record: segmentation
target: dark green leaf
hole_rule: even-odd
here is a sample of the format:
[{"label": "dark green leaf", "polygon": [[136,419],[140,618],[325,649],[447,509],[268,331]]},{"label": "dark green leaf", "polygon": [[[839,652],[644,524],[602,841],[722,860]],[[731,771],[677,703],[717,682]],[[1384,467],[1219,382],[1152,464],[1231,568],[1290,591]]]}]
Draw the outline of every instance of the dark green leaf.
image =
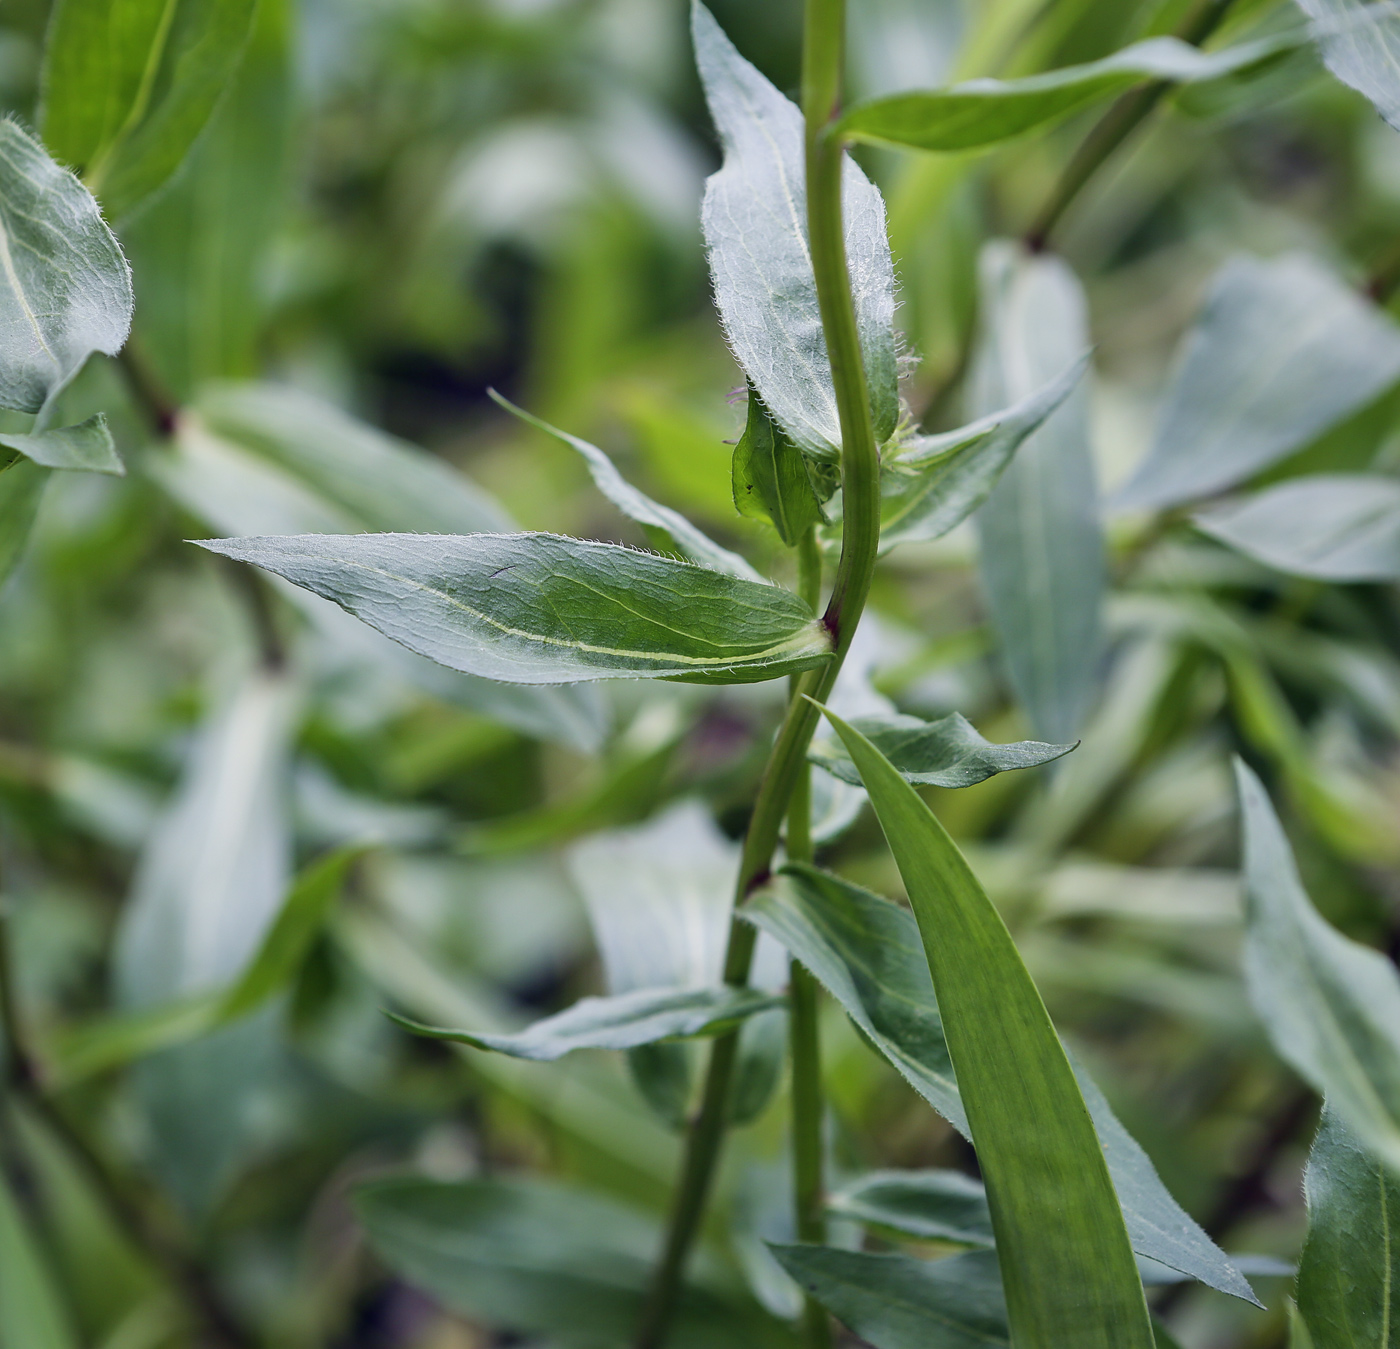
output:
[{"label": "dark green leaf", "polygon": [[629,1049],[659,1041],[720,1034],[731,1029],[748,1016],[781,1004],[781,997],[726,985],[716,987],[683,989],[668,988],[644,989],[607,997],[586,997],[562,1012],[538,1022],[516,1035],[485,1034],[425,1025],[396,1015],[391,1019],[416,1035],[462,1043],[520,1058],[550,1061],[578,1049]]},{"label": "dark green leaf", "polygon": [[[999,1349],[1010,1344],[1006,1304],[995,1254],[979,1252],[928,1262],[899,1255],[871,1254],[819,1246],[770,1245],[785,1270],[810,1295],[875,1349]],[[1018,1339],[1017,1343],[1037,1344],[1043,1341]]]},{"label": "dark green leaf", "polygon": [[1400,580],[1400,480],[1368,474],[1330,475],[1319,474],[1290,479],[1243,500],[1208,510],[1192,518],[1197,527],[1222,542],[1281,571],[1336,582]]},{"label": "dark green leaf", "polygon": [[261,566],[336,603],[395,640],[454,669],[507,682],[542,684],[615,677],[666,677],[713,683],[753,682],[819,666],[830,658],[830,638],[803,602],[788,591],[619,547],[542,534],[452,536],[383,534],[200,541],[209,550]]},{"label": "dark green leaf", "polygon": [[1318,914],[1304,890],[1286,838],[1262,784],[1248,767],[1236,760],[1235,770],[1243,815],[1247,920],[1245,966],[1250,994],[1278,1053],[1327,1099],[1329,1107],[1368,1148],[1395,1170],[1400,1172],[1400,979],[1393,964],[1381,953],[1344,937]]},{"label": "dark green leaf", "polygon": [[25,456],[36,464],[52,469],[83,470],[122,476],[126,470],[116,451],[105,417],[100,413],[79,424],[30,434],[0,434],[0,445]]},{"label": "dark green leaf", "polygon": [[[1097,684],[1102,642],[1100,613],[1105,582],[1104,550],[1089,432],[1087,387],[1081,382],[1023,445],[978,513],[981,580],[1014,688],[1035,732],[1044,739],[1062,744],[1075,738]],[[1080,357],[1088,345],[1086,305],[1079,282],[1067,265],[1050,255],[1030,256],[1006,243],[992,243],[982,256],[983,331],[972,375],[975,409],[988,413],[1032,396]]]},{"label": "dark green leaf", "polygon": [[807,530],[822,519],[821,505],[810,479],[803,454],[769,417],[758,395],[750,388],[745,431],[735,449],[732,464],[732,487],[734,503],[739,514],[771,523],[786,546],[795,547]]},{"label": "dark green leaf", "polygon": [[78,1342],[52,1274],[2,1169],[0,1169],[0,1345],[5,1349],[77,1349]]},{"label": "dark green leaf", "polygon": [[205,125],[240,61],[254,16],[256,0],[60,0],[51,19],[45,51],[41,124],[45,141],[57,157],[79,169],[112,218],[117,220],[163,185],[176,171]]},{"label": "dark green leaf", "polygon": [[1366,0],[1299,0],[1299,6],[1310,18],[1312,32],[1327,67],[1337,79],[1362,93],[1391,125],[1400,128],[1400,76],[1396,69],[1395,53],[1400,37],[1400,14],[1389,4]]},{"label": "dark green leaf", "polygon": [[[913,784],[957,788],[971,786],[1001,772],[1038,766],[1069,754],[1074,745],[1052,745],[1031,741],[1000,745],[986,741],[961,714],[955,713],[931,722],[903,714],[852,719],[852,724],[881,751],[905,780]],[[861,776],[839,742],[816,741],[809,755],[810,760],[846,783],[861,786]]]},{"label": "dark green leaf", "polygon": [[[724,153],[724,167],[707,181],[702,217],[719,310],[733,351],[772,417],[805,453],[832,462],[839,454],[840,430],[807,242],[805,207],[804,131],[801,112],[736,51],[707,10],[696,2],[692,22],[697,64]],[[843,178],[846,244],[860,336],[878,439],[892,435],[899,415],[894,334],[894,278],[881,195],[852,161],[846,161]]]},{"label": "dark green leaf", "polygon": [[[740,912],[777,939],[822,982],[864,1034],[926,1100],[966,1138],[969,1133],[917,924],[911,912],[840,878],[808,866],[790,865],[783,873],[793,884],[761,891]],[[1145,1153],[1121,1125],[1087,1072],[1072,1064],[1102,1146],[1135,1253],[1169,1266],[1230,1295],[1254,1302],[1249,1286],[1225,1256],[1172,1198]]]},{"label": "dark green leaf", "polygon": [[901,543],[936,540],[947,534],[986,500],[1019,447],[1070,395],[1089,366],[1087,354],[1043,387],[1011,407],[989,415],[959,429],[937,435],[920,435],[907,440],[883,480],[881,550],[887,550]]},{"label": "dark green leaf", "polygon": [[0,468],[0,584],[4,583],[19,562],[30,534],[50,471],[25,458],[18,458]]},{"label": "dark green leaf", "polygon": [[995,1243],[984,1188],[979,1182],[959,1172],[944,1170],[882,1171],[867,1174],[833,1194],[828,1201],[831,1212],[870,1225],[928,1241],[937,1241],[963,1246],[991,1249]]},{"label": "dark green leaf", "polygon": [[37,413],[70,381],[93,351],[115,354],[127,340],[133,305],[130,276],[119,246],[90,194],[70,173],[59,167],[14,120],[0,119],[0,313],[0,406]]},{"label": "dark green leaf", "polygon": [[1297,1306],[1317,1349],[1393,1349],[1400,1340],[1400,1308],[1395,1307],[1395,1289],[1400,1283],[1400,1180],[1365,1150],[1331,1109],[1325,1111],[1309,1160],[1305,1180],[1309,1225],[1298,1273]]},{"label": "dark green leaf", "polygon": [[1210,54],[1171,37],[1157,37],[1135,44],[1101,60],[1013,80],[975,79],[944,89],[896,94],[854,106],[838,122],[838,132],[850,139],[945,151],[973,148],[1006,140],[1062,117],[1076,109],[1150,79],[1182,83],[1216,79],[1257,65],[1297,45],[1292,37],[1265,39]]},{"label": "dark green leaf", "polygon": [[[398,1178],[360,1187],[355,1204],[373,1250],[400,1276],[461,1314],[520,1333],[547,1335],[552,1343],[593,1349],[627,1343],[636,1331],[661,1233],[653,1220],[612,1200],[555,1182],[493,1179],[452,1185]],[[775,1349],[793,1344],[788,1331],[753,1305],[733,1305],[694,1285],[684,1291],[668,1344],[678,1349]]]},{"label": "dark green leaf", "polygon": [[764,579],[744,558],[718,545],[681,514],[650,499],[623,478],[607,455],[590,443],[560,430],[517,407],[493,390],[488,393],[497,404],[530,425],[569,445],[582,455],[597,488],[626,515],[642,525],[654,546],[680,555],[701,566],[761,583]]},{"label": "dark green leaf", "polygon": [[1314,259],[1298,254],[1263,260],[1242,256],[1227,263],[1214,279],[1204,311],[1191,332],[1151,450],[1116,502],[1122,506],[1162,508],[1209,495],[1242,481],[1299,448],[1378,397],[1400,377],[1400,331],[1392,320]]},{"label": "dark green leaf", "polygon": [[695,1063],[691,1046],[683,1042],[664,1041],[636,1047],[626,1053],[628,1070],[634,1084],[654,1113],[677,1132],[683,1130],[688,1123],[695,1078]]}]

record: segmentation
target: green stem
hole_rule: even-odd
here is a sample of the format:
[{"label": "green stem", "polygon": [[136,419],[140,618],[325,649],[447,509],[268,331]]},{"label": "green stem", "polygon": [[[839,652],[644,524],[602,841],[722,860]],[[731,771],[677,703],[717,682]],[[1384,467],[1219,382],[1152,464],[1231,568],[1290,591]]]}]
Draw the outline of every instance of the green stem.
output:
[{"label": "green stem", "polygon": [[[1150,114],[1165,94],[1175,87],[1171,81],[1161,80],[1147,83],[1122,95],[1092,129],[1075,152],[1050,197],[1026,233],[1026,246],[1033,252],[1043,251],[1053,230],[1069,206],[1114,152]],[[1174,32],[1174,36],[1193,45],[1200,45],[1219,25],[1234,0],[1198,0]]]},{"label": "green stem", "polygon": [[[742,852],[735,899],[736,909],[767,879],[790,797],[801,772],[819,714],[809,699],[824,700],[830,693],[863,611],[877,560],[880,520],[879,454],[872,419],[845,249],[841,196],[843,146],[829,130],[839,107],[845,31],[845,0],[806,0],[803,64],[808,239],[842,437],[843,539],[832,592],[822,620],[833,638],[833,658],[825,667],[800,675],[761,781]],[[738,1041],[737,1031],[714,1039],[699,1108],[688,1132],[683,1163],[666,1238],[635,1343],[637,1349],[658,1349],[664,1343],[681,1287],[686,1259],[697,1235],[723,1139]],[[757,931],[737,916],[732,920],[724,967],[724,981],[738,986],[747,982]]]}]

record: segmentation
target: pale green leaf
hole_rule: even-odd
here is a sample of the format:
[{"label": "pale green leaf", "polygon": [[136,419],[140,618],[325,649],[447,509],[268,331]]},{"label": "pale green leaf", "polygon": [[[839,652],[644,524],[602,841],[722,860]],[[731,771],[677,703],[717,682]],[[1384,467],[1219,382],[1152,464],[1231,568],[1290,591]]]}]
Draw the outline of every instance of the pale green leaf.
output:
[{"label": "pale green leaf", "polygon": [[838,133],[849,139],[943,151],[970,149],[1006,140],[1058,119],[1079,108],[1148,80],[1184,83],[1217,79],[1252,67],[1298,45],[1290,35],[1247,43],[1210,54],[1172,37],[1156,37],[1137,43],[1101,60],[1013,80],[974,79],[943,89],[901,93],[855,105],[838,122]]},{"label": "pale green leaf", "polygon": [[995,1244],[984,1186],[960,1172],[932,1169],[912,1171],[880,1171],[869,1173],[832,1194],[827,1204],[831,1212],[872,1226],[921,1239],[990,1250]]},{"label": "pale green leaf", "polygon": [[734,504],[739,514],[771,523],[784,545],[795,547],[807,530],[824,516],[801,451],[769,417],[758,395],[750,388],[744,433],[735,448],[730,471]]},{"label": "pale green leaf", "polygon": [[[1058,744],[1074,740],[1097,685],[1102,643],[1101,608],[1105,582],[1104,550],[1089,432],[1087,387],[1081,382],[1025,442],[978,513],[980,574],[991,615],[1017,696],[1038,736]],[[1078,280],[1063,261],[1047,255],[1033,256],[1001,241],[986,247],[981,262],[983,327],[972,375],[974,409],[988,413],[1034,395],[1080,357],[1089,343],[1085,300]]]},{"label": "pale green leaf", "polygon": [[[661,1235],[656,1220],[608,1198],[556,1182],[516,1179],[478,1180],[452,1185],[405,1178],[378,1181],[358,1188],[354,1203],[372,1249],[400,1277],[470,1319],[524,1334],[547,1336],[552,1344],[586,1347],[627,1344],[637,1328]],[[673,1349],[787,1349],[794,1343],[787,1329],[751,1304],[733,1305],[694,1283],[683,1291],[667,1344]]]},{"label": "pale green leaf", "polygon": [[881,551],[903,543],[935,540],[950,532],[986,500],[1023,442],[1034,433],[1073,391],[1089,366],[1087,354],[1045,385],[1013,405],[956,430],[935,435],[919,435],[906,440],[883,478]]},{"label": "pale green leaf", "polygon": [[515,1034],[492,1034],[430,1026],[395,1015],[391,1019],[416,1035],[457,1042],[521,1058],[549,1061],[579,1049],[625,1050],[662,1041],[723,1034],[748,1017],[781,1004],[781,997],[722,984],[718,987],[641,989],[608,997],[586,997],[564,1011],[542,1020]]},{"label": "pale green leaf", "polygon": [[1161,508],[1210,495],[1242,481],[1293,452],[1378,397],[1400,378],[1400,327],[1320,263],[1304,255],[1292,254],[1266,260],[1240,256],[1227,263],[1214,278],[1203,312],[1190,333],[1150,452],[1115,501],[1120,506]]},{"label": "pale green leaf", "polygon": [[41,130],[55,156],[81,171],[112,219],[119,219],[163,185],[177,170],[208,121],[240,61],[254,17],[257,0],[60,0],[50,21],[42,80]]},{"label": "pale green leaf", "polygon": [[51,472],[26,458],[17,458],[0,467],[0,586],[4,583],[20,561]]},{"label": "pale green leaf", "polygon": [[[874,1349],[1001,1349],[1010,1345],[1006,1303],[996,1257],[990,1252],[979,1252],[928,1262],[900,1255],[872,1254],[820,1246],[770,1245],[786,1272],[809,1294]],[[1067,1326],[1064,1332],[1072,1339],[1074,1330]],[[1018,1338],[1017,1343],[1039,1343]]]},{"label": "pale green leaf", "polygon": [[654,546],[677,553],[700,566],[758,582],[764,579],[743,557],[717,544],[679,513],[652,500],[626,481],[606,454],[595,446],[553,426],[515,406],[492,389],[489,394],[497,404],[530,425],[569,445],[582,455],[597,488],[626,515],[642,525]]},{"label": "pale green leaf", "polygon": [[[821,981],[873,1045],[937,1111],[967,1138],[968,1128],[917,923],[911,912],[840,878],[808,866],[790,865],[783,874],[793,884],[761,891],[743,907],[742,914],[778,940]],[[1231,1295],[1255,1302],[1248,1284],[1214,1243],[1172,1198],[1145,1153],[1118,1120],[1087,1072],[1071,1063],[1102,1147],[1134,1251]]]},{"label": "pale green leaf", "polygon": [[77,1349],[78,1341],[50,1269],[3,1171],[0,1167],[0,1349]]},{"label": "pale green leaf", "polygon": [[1299,7],[1310,17],[1312,33],[1328,69],[1339,80],[1364,94],[1392,127],[1400,126],[1400,11],[1385,0],[1298,0]]},{"label": "pale green leaf", "polygon": [[199,541],[203,548],[265,568],[335,602],[383,633],[453,669],[508,682],[545,684],[614,677],[668,677],[700,682],[739,683],[767,679],[822,665],[830,656],[830,639],[804,603],[791,592],[624,548],[543,534],[408,535],[381,534]]},{"label": "pale green leaf", "polygon": [[[1074,745],[1052,745],[1034,741],[999,744],[989,742],[960,714],[954,713],[931,722],[903,714],[854,718],[850,722],[881,751],[906,781],[919,785],[959,788],[974,785],[1000,772],[1035,767],[1062,757],[1073,749]],[[861,786],[860,774],[839,741],[815,741],[809,755],[810,760],[847,784]]]},{"label": "pale green leaf", "polygon": [[1393,1349],[1400,1340],[1400,1311],[1395,1293],[1400,1286],[1400,1180],[1365,1150],[1331,1109],[1325,1111],[1311,1152],[1305,1177],[1309,1229],[1298,1272],[1297,1308],[1310,1333],[1314,1349]]},{"label": "pale green leaf", "polygon": [[129,269],[92,196],[72,174],[60,167],[13,119],[0,119],[0,406],[38,413],[75,375],[93,351],[114,355],[124,345],[130,326],[133,302]]},{"label": "pale green leaf", "polygon": [[27,434],[0,434],[0,445],[15,451],[37,464],[50,469],[83,470],[122,476],[126,470],[116,450],[104,414],[99,413],[76,425]]},{"label": "pale green leaf", "polygon": [[1245,499],[1197,514],[1192,520],[1199,529],[1235,549],[1281,571],[1336,582],[1400,580],[1400,480],[1369,474],[1329,475],[1321,474],[1289,479]]},{"label": "pale green leaf", "polygon": [[1237,760],[1235,767],[1243,817],[1247,914],[1245,966],[1251,998],[1278,1053],[1327,1099],[1329,1107],[1367,1148],[1400,1173],[1400,979],[1393,964],[1380,952],[1344,937],[1318,914],[1303,888],[1289,845],[1262,784],[1249,768]]},{"label": "pale green leaf", "polygon": [[[697,0],[691,16],[697,65],[724,152],[724,167],[707,181],[702,217],[719,312],[734,353],[771,416],[806,454],[833,462],[840,450],[840,430],[807,239],[803,123],[800,111],[734,49],[711,15]],[[858,326],[877,436],[883,440],[893,433],[899,413],[894,335],[894,278],[881,195],[849,158],[842,171],[845,236]]]}]

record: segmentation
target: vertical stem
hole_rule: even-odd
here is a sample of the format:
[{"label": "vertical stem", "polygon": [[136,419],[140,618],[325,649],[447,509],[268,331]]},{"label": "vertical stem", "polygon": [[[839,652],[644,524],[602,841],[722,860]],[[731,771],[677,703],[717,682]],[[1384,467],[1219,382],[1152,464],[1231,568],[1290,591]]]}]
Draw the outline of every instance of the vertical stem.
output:
[{"label": "vertical stem", "polygon": [[[806,0],[803,67],[808,237],[842,438],[843,538],[832,594],[822,621],[832,636],[834,655],[825,667],[800,675],[761,782],[743,848],[736,890],[736,910],[767,877],[789,801],[819,715],[809,699],[823,700],[832,688],[865,606],[877,557],[880,520],[879,461],[846,257],[841,198],[843,147],[828,131],[839,107],[845,31],[845,0]],[[681,1287],[686,1259],[696,1237],[722,1144],[738,1037],[732,1032],[713,1041],[699,1110],[691,1125],[664,1248],[641,1319],[634,1349],[658,1349],[664,1343]],[[731,927],[724,968],[726,983],[746,984],[757,931],[736,915]]]}]

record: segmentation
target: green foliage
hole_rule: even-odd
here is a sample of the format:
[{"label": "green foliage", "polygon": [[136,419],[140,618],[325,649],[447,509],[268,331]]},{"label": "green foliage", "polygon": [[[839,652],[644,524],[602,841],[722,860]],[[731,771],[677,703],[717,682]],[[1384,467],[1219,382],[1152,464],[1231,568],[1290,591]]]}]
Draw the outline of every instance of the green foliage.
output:
[{"label": "green foliage", "polygon": [[734,505],[739,514],[771,523],[784,545],[795,547],[811,527],[824,518],[820,500],[801,451],[769,417],[757,394],[750,388],[744,433],[735,448],[732,463],[732,489]]},{"label": "green foliage", "polygon": [[33,1234],[4,1175],[0,1171],[0,1345],[5,1349],[71,1349],[78,1342],[63,1308],[60,1293]]},{"label": "green foliage", "polygon": [[116,450],[104,416],[99,412],[80,424],[35,433],[0,435],[0,444],[26,457],[36,464],[53,469],[83,470],[119,475],[126,472]]}]

